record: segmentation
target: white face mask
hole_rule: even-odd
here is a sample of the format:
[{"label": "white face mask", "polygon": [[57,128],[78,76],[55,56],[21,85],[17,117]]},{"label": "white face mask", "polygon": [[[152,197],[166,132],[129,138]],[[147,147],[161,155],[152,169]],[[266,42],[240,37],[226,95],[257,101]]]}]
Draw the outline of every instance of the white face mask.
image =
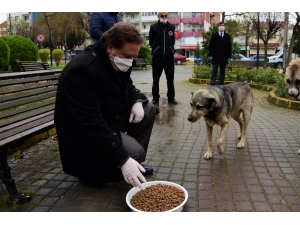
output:
[{"label": "white face mask", "polygon": [[159,18],[161,19],[159,19],[161,23],[166,24],[167,23],[167,19]]},{"label": "white face mask", "polygon": [[114,56],[110,54],[112,58],[112,63],[115,65],[114,68],[117,72],[117,70],[124,72],[128,71],[128,70],[132,65],[133,59],[131,59],[119,58],[118,56]]},{"label": "white face mask", "polygon": [[225,28],[224,26],[221,26],[218,28],[220,32],[223,32]]}]

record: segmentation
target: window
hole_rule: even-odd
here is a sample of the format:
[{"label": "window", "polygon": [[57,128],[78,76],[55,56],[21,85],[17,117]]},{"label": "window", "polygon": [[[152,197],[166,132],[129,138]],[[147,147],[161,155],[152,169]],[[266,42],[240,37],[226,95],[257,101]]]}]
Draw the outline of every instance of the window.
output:
[{"label": "window", "polygon": [[146,29],[146,25],[144,25],[144,29]]},{"label": "window", "polygon": [[142,16],[153,16],[157,15],[157,12],[142,12]]},{"label": "window", "polygon": [[15,21],[19,21],[19,16],[15,16]]},{"label": "window", "polygon": [[130,19],[134,19],[135,18],[135,14],[130,14]]}]

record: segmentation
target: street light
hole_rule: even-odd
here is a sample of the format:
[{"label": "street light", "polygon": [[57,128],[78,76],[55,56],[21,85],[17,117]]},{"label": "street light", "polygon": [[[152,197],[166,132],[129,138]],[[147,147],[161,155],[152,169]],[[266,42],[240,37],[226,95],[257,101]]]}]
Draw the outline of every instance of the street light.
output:
[{"label": "street light", "polygon": [[45,17],[47,24],[49,32],[50,38],[50,55],[51,67],[53,65],[52,60],[52,36],[50,28],[48,21],[48,17],[50,17],[54,15],[55,14],[46,15],[46,12],[44,12]]},{"label": "street light", "polygon": [[260,25],[259,12],[257,12],[258,17],[257,32],[257,70],[259,67],[259,38],[260,34],[259,36],[260,32]]}]

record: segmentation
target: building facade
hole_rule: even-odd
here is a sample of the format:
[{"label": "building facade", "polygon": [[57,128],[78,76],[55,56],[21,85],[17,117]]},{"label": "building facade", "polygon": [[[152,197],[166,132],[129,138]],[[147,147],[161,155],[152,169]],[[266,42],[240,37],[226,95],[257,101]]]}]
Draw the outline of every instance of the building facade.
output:
[{"label": "building facade", "polygon": [[[202,33],[208,30],[211,24],[220,22],[220,12],[169,12],[168,21],[175,26],[175,31],[177,32],[178,38],[176,39],[175,48],[176,50],[180,49],[184,51],[186,56],[190,56],[196,48],[198,42],[200,46],[203,40]],[[123,16],[123,21],[133,23],[140,31],[144,37],[148,41],[149,39],[149,32],[151,24],[152,24],[158,21],[157,12],[126,12]]]},{"label": "building facade", "polygon": [[0,24],[0,36],[4,36],[8,35],[7,21],[4,21],[4,22]]}]

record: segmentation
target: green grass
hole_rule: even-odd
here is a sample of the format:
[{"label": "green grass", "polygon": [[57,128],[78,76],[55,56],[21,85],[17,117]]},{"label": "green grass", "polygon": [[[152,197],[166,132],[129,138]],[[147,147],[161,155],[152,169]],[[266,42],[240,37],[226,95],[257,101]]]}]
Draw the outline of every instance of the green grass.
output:
[{"label": "green grass", "polygon": [[61,65],[59,66],[51,66],[51,69],[64,69],[65,65]]}]

